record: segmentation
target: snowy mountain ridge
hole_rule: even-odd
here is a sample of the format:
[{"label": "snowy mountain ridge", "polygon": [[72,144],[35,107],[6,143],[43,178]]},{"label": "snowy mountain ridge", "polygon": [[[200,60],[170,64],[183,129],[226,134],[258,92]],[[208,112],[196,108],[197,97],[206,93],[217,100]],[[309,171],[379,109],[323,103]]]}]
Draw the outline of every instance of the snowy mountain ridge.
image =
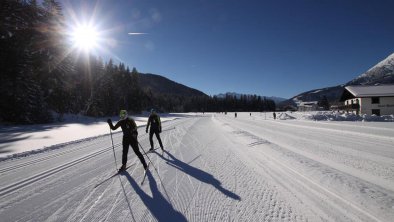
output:
[{"label": "snowy mountain ridge", "polygon": [[354,79],[348,82],[347,85],[367,85],[386,84],[390,84],[394,83],[394,53],[390,55],[385,59],[378,63],[367,71]]},{"label": "snowy mountain ridge", "polygon": [[388,56],[388,57],[377,64],[371,68],[365,73],[364,73],[360,76],[363,76],[368,72],[373,70],[374,69],[378,68],[383,67],[393,70],[394,66],[394,53]]},{"label": "snowy mountain ridge", "polygon": [[295,106],[297,103],[309,101],[318,101],[325,95],[330,102],[337,102],[342,93],[345,86],[354,85],[373,85],[394,84],[394,52],[386,58],[375,65],[367,71],[350,81],[344,84],[325,88],[315,89],[301,93],[295,96],[290,99],[283,102],[279,105],[283,107],[290,105]]}]

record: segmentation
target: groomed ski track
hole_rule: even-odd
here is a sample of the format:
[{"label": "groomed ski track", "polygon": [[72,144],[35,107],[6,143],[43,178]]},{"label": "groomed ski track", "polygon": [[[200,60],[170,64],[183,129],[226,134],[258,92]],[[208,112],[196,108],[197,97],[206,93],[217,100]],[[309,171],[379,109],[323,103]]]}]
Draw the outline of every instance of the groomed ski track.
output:
[{"label": "groomed ski track", "polygon": [[[0,221],[7,221],[392,221],[394,214],[394,123],[319,122],[295,120],[282,121],[266,120],[260,116],[254,116],[244,113],[235,118],[231,115],[215,114],[174,120],[163,124],[162,139],[166,152],[162,153],[160,149],[148,154],[153,163],[146,177],[144,185],[140,186],[144,169],[130,147],[128,164],[133,164],[127,171],[109,179],[115,172],[120,163],[115,164],[109,135],[69,144],[57,149],[0,162]],[[149,147],[148,135],[142,126],[139,130],[139,142],[147,152]],[[113,134],[117,161],[121,160],[121,133]],[[156,148],[158,143],[154,137]]]}]

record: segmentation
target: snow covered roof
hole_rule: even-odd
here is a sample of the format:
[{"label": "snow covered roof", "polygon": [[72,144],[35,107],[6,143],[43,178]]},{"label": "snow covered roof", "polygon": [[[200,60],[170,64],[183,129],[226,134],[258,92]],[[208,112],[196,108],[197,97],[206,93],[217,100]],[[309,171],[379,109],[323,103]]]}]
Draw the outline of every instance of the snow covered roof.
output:
[{"label": "snow covered roof", "polygon": [[376,86],[348,86],[344,88],[356,97],[366,97],[385,96],[394,96],[394,85],[380,85]]},{"label": "snow covered roof", "polygon": [[317,105],[318,103],[318,101],[310,101],[308,102],[303,102],[299,103],[298,107],[299,106],[308,106]]}]

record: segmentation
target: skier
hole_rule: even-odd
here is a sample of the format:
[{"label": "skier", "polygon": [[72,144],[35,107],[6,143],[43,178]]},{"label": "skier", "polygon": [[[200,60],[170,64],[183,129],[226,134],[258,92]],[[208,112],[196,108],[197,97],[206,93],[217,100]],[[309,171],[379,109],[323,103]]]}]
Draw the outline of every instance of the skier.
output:
[{"label": "skier", "polygon": [[155,134],[158,141],[163,152],[164,150],[160,136],[161,131],[162,131],[160,118],[158,114],[156,113],[154,109],[152,109],[148,121],[146,128],[146,133],[148,133],[149,126],[151,125],[151,127],[149,133],[149,138],[151,147],[150,150],[151,151],[154,149],[153,144],[153,134]]},{"label": "skier", "polygon": [[130,117],[128,117],[127,112],[126,110],[120,110],[120,119],[116,124],[114,127],[110,118],[107,121],[109,125],[109,126],[112,130],[116,130],[117,128],[121,127],[123,133],[122,146],[123,144],[122,161],[122,165],[119,171],[122,171],[126,169],[127,157],[130,144],[134,152],[140,160],[143,165],[145,170],[147,169],[147,165],[143,156],[139,150],[137,137],[138,135],[137,126],[134,120]]},{"label": "skier", "polygon": [[275,121],[276,119],[276,114],[277,113],[273,112],[273,117]]}]

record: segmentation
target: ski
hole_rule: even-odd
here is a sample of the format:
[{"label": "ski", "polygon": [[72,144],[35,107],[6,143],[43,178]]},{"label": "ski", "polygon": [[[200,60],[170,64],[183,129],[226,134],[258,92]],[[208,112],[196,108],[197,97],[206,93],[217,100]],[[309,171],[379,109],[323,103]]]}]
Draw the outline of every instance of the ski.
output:
[{"label": "ski", "polygon": [[[160,148],[155,148],[153,149],[149,149],[146,153],[146,154],[154,152],[156,152],[154,151]],[[145,155],[145,154],[144,153],[144,155]]]},{"label": "ski", "polygon": [[133,164],[131,164],[124,169],[126,170],[122,170],[118,169],[118,171],[107,178],[101,182],[94,186],[96,187],[93,188],[96,188],[107,181],[116,176],[125,171],[135,164],[134,162]]},{"label": "ski", "polygon": [[144,172],[143,178],[140,185],[142,186],[145,180],[147,172],[149,169],[150,161],[147,165],[146,171],[145,169]]}]

